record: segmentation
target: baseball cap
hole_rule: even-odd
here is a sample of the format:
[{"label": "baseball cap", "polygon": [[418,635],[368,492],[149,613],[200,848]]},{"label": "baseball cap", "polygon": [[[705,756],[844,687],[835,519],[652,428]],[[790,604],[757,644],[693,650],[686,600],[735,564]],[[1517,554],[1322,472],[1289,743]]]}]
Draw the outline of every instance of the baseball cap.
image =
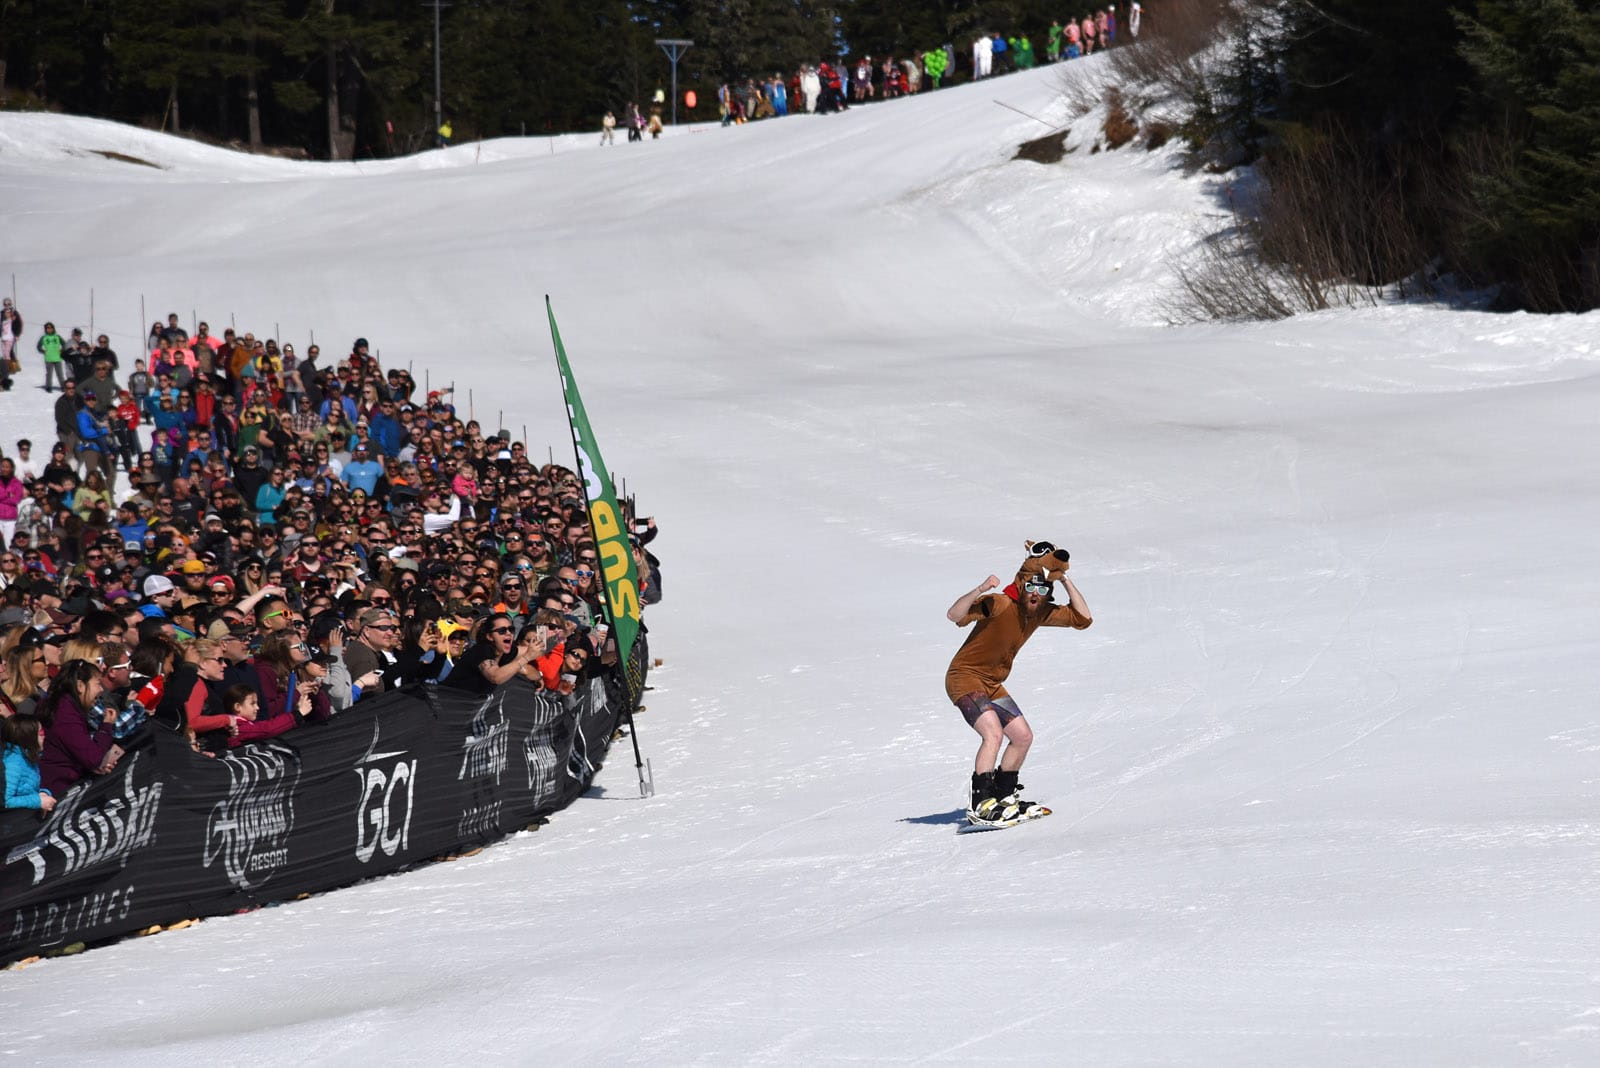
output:
[{"label": "baseball cap", "polygon": [[359,627],[365,627],[385,622],[390,618],[390,614],[387,610],[380,608],[370,608],[360,613],[356,621]]},{"label": "baseball cap", "polygon": [[184,562],[179,570],[185,575],[189,575],[204,574],[208,568],[202,560],[189,560]]},{"label": "baseball cap", "polygon": [[175,587],[171,580],[163,575],[151,575],[145,579],[143,586],[143,592],[146,597],[153,597],[165,593],[173,591]]},{"label": "baseball cap", "polygon": [[212,622],[206,632],[206,636],[213,640],[219,640],[231,636],[247,640],[254,632],[250,625],[243,623],[230,623],[226,620],[219,619]]}]

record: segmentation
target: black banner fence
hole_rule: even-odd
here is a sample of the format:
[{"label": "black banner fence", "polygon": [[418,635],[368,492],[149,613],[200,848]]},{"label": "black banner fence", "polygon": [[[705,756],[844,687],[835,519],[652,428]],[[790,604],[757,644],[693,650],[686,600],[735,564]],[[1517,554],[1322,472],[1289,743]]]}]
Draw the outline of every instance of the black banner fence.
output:
[{"label": "black banner fence", "polygon": [[328,721],[213,758],[194,753],[180,734],[158,730],[152,744],[131,751],[112,774],[75,786],[46,819],[0,841],[0,964],[71,943],[109,938],[185,918],[218,915],[348,884],[503,837],[566,805],[589,787],[624,711],[636,706],[648,665],[648,644],[640,637],[629,661],[563,698],[516,679],[484,698],[446,687],[413,687],[362,702]]}]

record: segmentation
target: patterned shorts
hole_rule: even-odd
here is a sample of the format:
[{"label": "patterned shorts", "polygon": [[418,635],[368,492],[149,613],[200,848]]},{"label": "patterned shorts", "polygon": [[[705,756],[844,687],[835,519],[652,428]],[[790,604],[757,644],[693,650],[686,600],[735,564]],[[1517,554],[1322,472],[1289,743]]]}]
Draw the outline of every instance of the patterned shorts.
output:
[{"label": "patterned shorts", "polygon": [[1009,695],[994,699],[981,692],[973,692],[958,698],[955,702],[969,726],[975,727],[978,720],[984,712],[992,709],[997,715],[1003,728],[1013,719],[1022,715],[1021,710]]}]

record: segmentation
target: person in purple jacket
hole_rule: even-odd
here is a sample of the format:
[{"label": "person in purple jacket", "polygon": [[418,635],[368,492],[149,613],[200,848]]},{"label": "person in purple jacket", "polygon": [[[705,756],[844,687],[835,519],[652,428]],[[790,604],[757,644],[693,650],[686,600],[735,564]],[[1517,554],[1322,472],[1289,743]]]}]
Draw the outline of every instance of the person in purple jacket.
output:
[{"label": "person in purple jacket", "polygon": [[110,706],[102,713],[94,712],[103,688],[100,668],[95,663],[79,659],[63,665],[41,706],[41,719],[46,723],[46,738],[40,761],[41,787],[59,799],[82,778],[110,772],[123,752],[115,745],[112,732],[117,710]]}]

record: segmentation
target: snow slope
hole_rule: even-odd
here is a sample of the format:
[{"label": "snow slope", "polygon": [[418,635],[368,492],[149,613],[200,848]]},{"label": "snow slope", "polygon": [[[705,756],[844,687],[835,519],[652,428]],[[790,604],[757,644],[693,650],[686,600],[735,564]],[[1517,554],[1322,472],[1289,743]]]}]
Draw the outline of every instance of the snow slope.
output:
[{"label": "snow slope", "polygon": [[[1181,177],[1167,153],[1089,153],[1093,131],[1080,119],[1061,165],[1007,162],[1017,143],[1044,130],[994,101],[1062,123],[1053,68],[882,106],[598,149],[591,137],[488,143],[393,163],[324,165],[248,159],[86,119],[0,115],[4,229],[29,327],[94,323],[127,353],[148,321],[174,310],[338,350],[355,335],[472,393],[477,416],[558,445],[566,439],[540,297],[549,292],[607,458],[661,523],[667,599],[648,618],[661,668],[638,725],[660,792],[645,802],[620,751],[594,792],[548,826],[470,858],[297,903],[0,974],[0,1048],[30,1063],[208,1060],[487,1063],[1584,1064],[1600,1059],[1596,866],[1600,575],[1589,539],[1600,520],[1596,317],[1495,316],[1408,305],[1248,326],[1161,327],[1168,258],[1217,212],[1215,182]],[[1088,632],[1041,633],[1018,659],[1011,685],[1038,735],[1023,781],[1058,814],[1012,833],[956,833],[975,739],[942,696],[942,673],[961,636],[943,617],[949,603],[988,574],[1014,571],[1026,537],[1063,542],[1097,621]],[[48,437],[49,415],[31,363],[24,388],[0,398],[0,437]],[[83,154],[105,147],[162,169]]]}]

